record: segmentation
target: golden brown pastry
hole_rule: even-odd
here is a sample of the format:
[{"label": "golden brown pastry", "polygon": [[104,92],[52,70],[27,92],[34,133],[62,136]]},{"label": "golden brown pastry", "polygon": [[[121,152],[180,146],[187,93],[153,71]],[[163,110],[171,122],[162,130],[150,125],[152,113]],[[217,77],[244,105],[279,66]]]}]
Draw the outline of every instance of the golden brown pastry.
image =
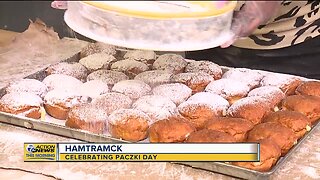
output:
[{"label": "golden brown pastry", "polygon": [[272,140],[268,139],[262,139],[264,140],[259,140],[258,143],[260,143],[260,161],[258,162],[234,162],[231,164],[249,169],[257,171],[265,172],[271,169],[276,163],[280,157],[281,155],[281,150],[279,146]]},{"label": "golden brown pastry", "polygon": [[156,122],[152,124],[149,130],[149,138],[150,142],[155,143],[160,142],[164,143],[173,142],[183,142],[189,135],[191,133],[195,131],[195,127],[190,123],[186,121],[182,118],[173,116],[167,119],[161,120]]},{"label": "golden brown pastry", "polygon": [[128,60],[124,60],[118,61],[116,62],[111,65],[111,70],[122,72],[126,74],[130,79],[132,79],[137,75],[150,69],[149,68],[146,64],[145,64],[141,62],[134,60],[126,59]]},{"label": "golden brown pastry", "polygon": [[186,142],[191,143],[208,143],[212,142],[219,143],[217,142],[225,143],[229,143],[236,142],[236,139],[232,136],[230,134],[218,131],[206,129],[201,129],[203,130],[196,131],[190,134],[187,139]]},{"label": "golden brown pastry", "polygon": [[88,74],[88,70],[84,66],[79,63],[74,63],[76,62],[70,63],[64,62],[60,62],[60,63],[53,65],[49,67],[45,70],[46,75],[48,76],[52,74],[62,74],[66,75],[71,76],[78,79],[83,82],[85,82]]},{"label": "golden brown pastry", "polygon": [[99,134],[103,134],[106,130],[107,128],[108,116],[106,112],[101,108],[92,104],[88,103],[90,104],[83,104],[72,107],[70,111],[66,120],[65,125],[72,128],[86,130],[95,133]]},{"label": "golden brown pastry", "polygon": [[37,95],[41,97],[44,97],[48,90],[47,86],[43,83],[42,82],[35,79],[22,79],[10,83],[6,88],[6,93],[20,93],[24,92],[31,93]]},{"label": "golden brown pastry", "polygon": [[237,101],[233,104],[230,107],[227,112],[227,116],[230,117],[239,118],[243,118],[248,120],[252,122],[254,125],[259,124],[264,116],[269,113],[270,109],[269,105],[266,102],[264,98],[258,97],[247,97]]},{"label": "golden brown pastry", "polygon": [[216,116],[224,116],[229,106],[229,104],[227,100],[218,95],[209,93],[207,92],[201,92],[192,96],[186,101],[182,103],[178,106],[178,110],[181,115],[189,121],[194,124],[197,129],[202,129],[207,121],[214,118]]},{"label": "golden brown pastry", "polygon": [[182,73],[174,75],[171,77],[171,81],[174,83],[181,83],[186,85],[187,86],[191,89],[193,94],[200,92],[202,92],[210,82],[214,81],[214,78],[210,75],[206,73],[202,72],[196,72],[194,73]]},{"label": "golden brown pastry", "polygon": [[237,142],[245,142],[247,139],[247,133],[255,126],[251,122],[245,119],[239,118],[219,117],[215,117],[215,118],[207,122],[205,126],[206,129],[214,130],[227,133],[231,135],[235,138]]},{"label": "golden brown pastry", "polygon": [[224,73],[222,77],[224,79],[231,79],[244,83],[250,87],[250,89],[253,89],[259,86],[261,80],[264,76],[260,71],[252,70],[245,68],[233,68]]},{"label": "golden brown pastry", "polygon": [[295,76],[291,75],[283,74],[271,73],[264,77],[261,81],[261,86],[274,86],[279,88],[287,95],[292,95],[294,94],[297,87],[302,83],[301,79]]},{"label": "golden brown pastry", "polygon": [[98,71],[96,70],[105,69],[109,69],[112,63],[116,62],[117,60],[114,56],[106,54],[107,53],[98,53],[87,56],[81,59],[80,59],[79,63],[89,70],[89,72]]},{"label": "golden brown pastry", "polygon": [[132,101],[129,97],[120,93],[110,92],[112,93],[107,93],[100,96],[94,99],[93,99],[91,103],[98,107],[101,107],[108,115],[112,113],[113,111],[121,109],[127,109],[131,107]]},{"label": "golden brown pastry", "polygon": [[109,131],[112,137],[119,138],[124,140],[136,142],[145,139],[148,135],[149,123],[150,125],[151,120],[148,115],[147,115],[141,111],[132,109],[120,109],[111,113],[109,117],[109,121],[108,128],[109,126]]},{"label": "golden brown pastry", "polygon": [[135,76],[134,80],[139,80],[144,82],[148,84],[152,88],[159,85],[164,84],[170,83],[171,77],[173,74],[170,72],[162,70],[152,70],[150,71],[146,71],[141,73],[136,76]]},{"label": "golden brown pastry", "polygon": [[262,122],[274,122],[279,123],[284,126],[290,128],[296,135],[298,139],[299,139],[304,136],[305,133],[311,129],[311,125],[308,118],[304,115],[302,113],[291,111],[285,110],[281,110],[283,111],[279,111],[271,113],[265,117],[264,118]]},{"label": "golden brown pastry", "polygon": [[250,90],[249,86],[247,84],[231,79],[220,79],[209,83],[205,89],[205,91],[215,94],[217,94],[228,100],[230,104],[232,104],[238,100],[246,96]]},{"label": "golden brown pastry", "polygon": [[154,51],[144,50],[128,50],[124,56],[125,59],[129,59],[138,61],[142,62],[146,64],[151,68],[156,58],[156,55]]},{"label": "golden brown pastry", "polygon": [[179,83],[172,83],[170,84],[166,84],[160,85],[156,87],[152,90],[154,95],[158,95],[166,97],[173,101],[177,106],[189,98],[192,94],[192,90],[187,86],[183,84]]},{"label": "golden brown pastry", "polygon": [[95,42],[97,43],[91,43],[87,46],[82,49],[80,53],[80,57],[81,59],[90,55],[98,53],[102,53],[102,52],[109,55],[115,56],[117,54],[116,47],[116,46],[111,45],[100,42]]},{"label": "golden brown pastry", "polygon": [[185,60],[181,55],[173,54],[162,54],[164,55],[160,55],[153,64],[153,69],[158,70],[166,70],[173,73],[174,74],[183,73],[188,63]]},{"label": "golden brown pastry", "polygon": [[55,89],[53,90],[48,92],[44,98],[44,107],[47,113],[51,116],[57,119],[63,120],[67,120],[66,119],[71,108],[75,106],[80,104],[89,102],[89,98],[85,96],[82,96],[78,91],[68,90],[59,89]]},{"label": "golden brown pastry", "polygon": [[41,111],[42,99],[37,95],[32,93],[26,92],[14,92],[6,94],[0,99],[0,111],[8,113],[27,117],[35,119],[39,119],[41,116]]},{"label": "golden brown pastry", "polygon": [[208,61],[191,61],[193,62],[189,62],[185,69],[185,72],[188,73],[197,73],[201,72],[206,73],[210,75],[216,80],[221,78],[222,74],[222,70],[220,66],[212,62]]},{"label": "golden brown pastry", "polygon": [[314,123],[320,119],[320,97],[307,95],[292,95],[294,96],[289,96],[282,101],[282,108],[283,110],[287,110],[296,111],[301,113],[305,115],[310,119],[311,123]]},{"label": "golden brown pastry", "polygon": [[113,85],[119,82],[124,80],[128,80],[129,78],[128,76],[121,72],[108,70],[97,70],[99,71],[95,71],[88,75],[87,80],[87,81],[96,80],[100,80],[107,84],[109,87],[113,87]]},{"label": "golden brown pastry", "polygon": [[320,97],[320,82],[318,81],[308,81],[303,83],[297,87],[295,92],[297,93],[295,94],[302,95],[311,95]]},{"label": "golden brown pastry", "polygon": [[248,142],[255,142],[260,140],[269,138],[277,144],[281,149],[282,156],[283,155],[285,155],[297,142],[297,138],[293,131],[291,129],[284,126],[278,123],[272,122],[265,122],[267,123],[262,123],[255,126],[248,134]]}]

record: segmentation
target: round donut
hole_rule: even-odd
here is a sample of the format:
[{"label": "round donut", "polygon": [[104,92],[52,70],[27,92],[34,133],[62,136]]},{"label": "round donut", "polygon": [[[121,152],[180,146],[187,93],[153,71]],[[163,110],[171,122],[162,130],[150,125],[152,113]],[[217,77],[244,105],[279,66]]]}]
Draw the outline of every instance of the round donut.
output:
[{"label": "round donut", "polygon": [[49,92],[50,91],[56,89],[76,90],[84,83],[81,81],[71,76],[66,75],[62,74],[52,74],[48,76],[42,81],[47,87]]},{"label": "round donut", "polygon": [[149,124],[151,121],[150,117],[141,111],[132,109],[119,109],[110,114],[108,128],[109,126],[109,131],[112,136],[113,137],[134,142],[140,141],[146,139],[148,135]]},{"label": "round donut", "polygon": [[100,53],[104,52],[103,53],[114,56],[117,54],[116,47],[116,46],[111,45],[100,42],[95,42],[97,43],[91,43],[87,46],[82,49],[80,53],[80,58],[83,58],[93,54]]},{"label": "round donut", "polygon": [[224,73],[222,77],[224,79],[232,79],[240,82],[245,83],[251,88],[249,89],[253,89],[259,86],[260,85],[260,81],[262,80],[264,76],[260,71],[252,70],[245,68],[233,68]]},{"label": "round donut", "polygon": [[284,126],[290,128],[296,135],[298,139],[299,139],[304,136],[304,135],[307,131],[311,130],[311,125],[308,118],[304,115],[301,113],[293,111],[281,110],[283,111],[279,111],[271,113],[265,117],[263,118],[262,122],[274,122],[279,123]]},{"label": "round donut", "polygon": [[176,114],[176,105],[168,98],[162,96],[154,95],[147,95],[138,99],[132,106],[133,108],[141,111],[145,113],[151,118],[152,122],[157,122],[155,121],[166,119]]},{"label": "round donut", "polygon": [[103,94],[105,94],[109,92],[109,88],[107,84],[100,80],[91,80],[93,81],[88,81],[81,85],[80,84],[79,91],[83,96],[87,96],[93,99],[98,97],[99,96]]},{"label": "round donut", "polygon": [[142,62],[146,64],[151,68],[156,58],[156,55],[154,51],[144,50],[128,50],[124,56],[125,59],[130,59]]},{"label": "round donut", "polygon": [[109,116],[113,111],[121,109],[126,109],[130,108],[132,104],[132,100],[127,96],[120,93],[110,92],[112,93],[107,93],[100,96],[94,99],[93,99],[91,103],[98,107],[101,107]]},{"label": "round donut", "polygon": [[189,135],[191,133],[195,131],[196,130],[192,124],[178,117],[170,117],[170,118],[158,121],[152,124],[149,130],[149,139],[151,143],[169,143],[180,142],[184,142]]},{"label": "round donut", "polygon": [[233,136],[236,140],[236,142],[245,142],[247,139],[247,133],[255,126],[250,121],[242,118],[238,118],[220,117],[216,117],[213,119],[208,121],[205,126],[206,129],[214,130],[224,132],[229,134]]},{"label": "round donut", "polygon": [[111,70],[122,72],[126,74],[130,79],[132,79],[137,75],[150,69],[149,68],[146,64],[145,64],[141,62],[134,60],[126,59],[128,60],[124,60],[118,61],[116,62],[111,65]]},{"label": "round donut", "polygon": [[301,113],[305,115],[310,119],[311,123],[314,123],[320,119],[320,97],[307,95],[293,95],[285,98],[282,102],[282,108],[283,110],[287,110],[296,111]]},{"label": "round donut", "polygon": [[247,84],[231,79],[220,79],[209,83],[205,89],[205,91],[215,94],[217,94],[228,100],[230,104],[232,104],[238,100],[246,96],[250,90],[249,86]]},{"label": "round donut", "polygon": [[100,70],[93,72],[87,76],[87,81],[96,80],[100,80],[107,84],[109,87],[113,87],[113,85],[119,82],[124,80],[128,80],[129,78],[128,76],[121,72],[108,70]]},{"label": "round donut", "polygon": [[91,72],[102,69],[108,69],[112,63],[117,61],[117,60],[114,56],[103,53],[96,53],[98,54],[93,54],[81,59],[80,59],[79,63],[85,67]]},{"label": "round donut", "polygon": [[153,69],[158,70],[166,70],[171,72],[174,74],[183,73],[188,63],[186,61],[181,55],[175,54],[162,54],[164,55],[160,55],[153,64]]},{"label": "round donut", "polygon": [[6,88],[6,93],[24,93],[22,92],[31,93],[37,95],[41,97],[45,97],[44,96],[47,92],[48,89],[46,85],[40,81],[39,81],[35,79],[20,79],[22,80],[15,81],[9,84]]},{"label": "round donut", "polygon": [[185,72],[190,73],[196,73],[201,72],[206,73],[210,75],[216,80],[221,78],[222,74],[222,70],[220,66],[212,62],[208,61],[191,61],[193,62],[189,62],[185,69]]},{"label": "round donut", "polygon": [[242,118],[246,119],[250,121],[255,125],[260,123],[262,119],[262,118],[270,112],[270,108],[268,104],[266,103],[264,98],[258,97],[247,97],[237,101],[233,104],[230,107],[227,112],[227,116],[230,117],[238,118]]},{"label": "round donut", "polygon": [[103,134],[106,130],[107,128],[108,116],[106,112],[101,108],[89,103],[87,104],[83,104],[72,107],[68,114],[65,124],[68,127],[85,130],[88,131],[99,134]]},{"label": "round donut", "polygon": [[133,79],[138,80],[139,80],[144,82],[148,84],[152,88],[159,85],[164,84],[170,83],[171,77],[173,74],[167,71],[159,70],[154,70],[150,71],[146,71],[139,74]]},{"label": "round donut", "polygon": [[284,126],[278,123],[272,122],[265,122],[267,123],[262,123],[255,126],[248,134],[248,142],[255,142],[260,140],[269,138],[277,144],[281,149],[282,156],[283,155],[285,155],[297,142],[297,138],[293,131],[291,129]]},{"label": "round donut", "polygon": [[284,93],[277,87],[271,86],[263,86],[252,90],[248,93],[248,97],[260,97],[264,98],[269,104],[271,108],[272,107],[274,111],[278,111],[279,109],[278,105],[279,105],[282,100],[286,97]]},{"label": "round donut", "polygon": [[178,106],[178,110],[181,115],[193,124],[194,124],[197,129],[199,129],[203,128],[205,124],[208,120],[212,119],[216,116],[224,116],[229,106],[229,104],[227,100],[218,95],[209,93],[207,92],[202,92],[195,94],[192,96],[186,101],[182,103]]},{"label": "round donut", "polygon": [[229,143],[236,142],[236,139],[232,136],[229,134],[222,132],[213,130],[205,129],[201,129],[203,130],[196,131],[191,133],[188,137],[186,141],[186,142],[191,143],[209,143],[213,142],[218,143]]},{"label": "round donut", "polygon": [[48,92],[44,98],[44,107],[47,113],[51,116],[57,119],[62,120],[66,120],[66,119],[71,108],[75,106],[80,104],[89,102],[91,100],[87,97],[83,96],[77,91],[59,89],[55,89],[53,90]]},{"label": "round donut", "polygon": [[274,74],[269,74],[264,77],[261,81],[261,86],[274,86],[279,88],[287,95],[292,95],[294,94],[296,89],[302,82],[298,77],[292,75],[282,74],[272,73]]},{"label": "round donut", "polygon": [[259,140],[258,143],[260,143],[260,161],[258,162],[234,162],[231,164],[238,166],[253,170],[258,171],[265,172],[270,170],[276,163],[280,157],[281,155],[281,150],[279,146],[276,143],[269,139],[262,139],[264,140]]},{"label": "round donut", "polygon": [[39,119],[41,116],[41,106],[43,102],[41,98],[37,95],[32,93],[26,92],[13,92],[11,93],[5,94],[0,100],[0,111],[8,113],[22,116],[35,119]]},{"label": "round donut", "polygon": [[173,101],[177,106],[189,98],[192,94],[192,90],[187,86],[183,84],[179,83],[173,83],[171,84],[166,84],[160,85],[156,87],[152,90],[154,95],[158,95],[166,97]]},{"label": "round donut", "polygon": [[88,70],[84,66],[79,63],[72,63],[63,62],[56,64],[49,67],[45,70],[46,75],[48,76],[52,74],[62,74],[66,75],[71,76],[78,79],[83,82],[85,82],[88,74]]},{"label": "round donut", "polygon": [[125,80],[117,83],[113,86],[112,91],[115,92],[121,93],[129,97],[133,100],[136,100],[143,96],[148,95],[151,91],[151,87],[147,84],[142,81],[136,80]]},{"label": "round donut", "polygon": [[320,97],[320,82],[318,81],[309,81],[305,82],[299,85],[296,89],[295,93],[298,95],[311,95]]},{"label": "round donut", "polygon": [[189,87],[192,91],[193,94],[200,92],[202,92],[210,82],[214,81],[214,78],[210,75],[206,73],[200,72],[198,73],[182,73],[174,75],[171,78],[171,82],[176,83],[180,83],[184,84]]}]

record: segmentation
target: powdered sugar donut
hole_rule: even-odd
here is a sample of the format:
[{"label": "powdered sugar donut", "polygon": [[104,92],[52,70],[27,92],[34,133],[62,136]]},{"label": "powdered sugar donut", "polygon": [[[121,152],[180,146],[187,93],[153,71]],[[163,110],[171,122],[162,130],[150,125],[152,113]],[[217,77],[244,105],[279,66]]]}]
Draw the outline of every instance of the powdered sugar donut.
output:
[{"label": "powdered sugar donut", "polygon": [[147,71],[139,74],[133,79],[142,81],[146,83],[152,87],[154,87],[163,84],[169,83],[173,74],[167,71],[159,70],[153,70],[151,71]]},{"label": "powdered sugar donut", "polygon": [[153,94],[156,95],[163,96],[168,98],[172,101],[177,105],[181,104],[183,102],[191,96],[192,92],[192,90],[187,86],[183,84],[179,83],[171,83],[173,84],[168,84],[160,85],[154,88],[153,90]]},{"label": "powdered sugar donut", "polygon": [[101,108],[92,104],[88,103],[89,104],[83,104],[72,107],[68,115],[65,125],[72,128],[86,130],[95,133],[102,134],[106,131],[107,127],[108,116],[106,112]]},{"label": "powdered sugar donut", "polygon": [[246,96],[250,90],[249,86],[247,84],[231,79],[219,79],[208,84],[208,85],[205,90],[206,91],[215,94],[219,95],[228,100],[230,104],[232,104],[236,101]]},{"label": "powdered sugar donut", "polygon": [[53,117],[57,119],[64,120],[66,119],[70,109],[75,106],[80,104],[89,102],[89,98],[81,95],[78,91],[63,89],[55,89],[53,90],[48,92],[45,97],[44,100],[44,107],[47,113]]},{"label": "powdered sugar donut", "polygon": [[116,71],[106,70],[98,70],[88,75],[87,80],[87,81],[96,80],[100,80],[107,84],[108,84],[109,87],[111,87],[115,84],[119,82],[124,80],[128,80],[130,78],[124,74],[124,73]]},{"label": "powdered sugar donut", "polygon": [[85,83],[81,85],[80,84],[79,91],[83,96],[87,96],[93,99],[93,98],[97,98],[99,96],[103,94],[105,94],[109,92],[109,89],[107,84],[100,80],[91,80],[93,81],[88,81]]},{"label": "powdered sugar donut", "polygon": [[37,95],[33,93],[25,92],[14,92],[6,94],[0,99],[0,111],[4,112],[23,116],[31,118],[38,119],[41,117],[41,113],[40,108],[42,104],[42,99]]},{"label": "powdered sugar donut", "polygon": [[142,62],[146,64],[150,67],[151,67],[154,62],[156,58],[156,55],[154,51],[144,50],[128,50],[124,56],[125,59],[130,59]]},{"label": "powdered sugar donut", "polygon": [[93,54],[81,59],[80,59],[79,63],[83,65],[85,67],[91,72],[102,69],[108,69],[112,63],[117,61],[115,57],[114,56],[103,53],[96,53],[98,54]]},{"label": "powdered sugar donut", "polygon": [[20,93],[25,92],[34,94],[39,96],[42,97],[47,93],[47,86],[43,83],[42,82],[35,79],[23,79],[21,80],[15,81],[9,84],[6,88],[6,93]]},{"label": "powdered sugar donut", "polygon": [[260,84],[262,85],[260,86],[274,86],[279,88],[287,95],[292,95],[294,94],[296,89],[302,82],[298,77],[292,75],[280,74],[269,74],[263,78]]},{"label": "powdered sugar donut", "polygon": [[246,83],[250,88],[251,89],[258,87],[260,84],[260,82],[264,76],[261,72],[244,68],[235,68],[229,70],[223,74],[222,78],[229,79],[231,79],[239,81],[243,83]]},{"label": "powdered sugar donut", "polygon": [[117,83],[113,86],[112,91],[116,92],[121,93],[129,97],[133,100],[136,100],[143,96],[144,96],[150,93],[151,91],[151,87],[147,84],[142,81],[136,80],[125,80]]},{"label": "powdered sugar donut", "polygon": [[195,125],[197,129],[199,129],[203,128],[206,122],[216,116],[225,116],[227,110],[229,106],[229,104],[227,100],[220,96],[215,94],[212,94],[208,92],[199,92],[201,93],[197,93],[192,96],[186,101],[182,103],[178,106],[178,110],[180,114],[186,118],[189,121]]},{"label": "powdered sugar donut", "polygon": [[151,118],[152,122],[152,123],[156,121],[165,119],[172,116],[176,114],[176,105],[168,98],[162,96],[154,95],[148,95],[140,98],[134,103],[132,107],[145,113]]},{"label": "powdered sugar donut", "polygon": [[109,125],[108,123],[110,133],[113,137],[136,142],[142,140],[146,138],[148,134],[149,125],[151,121],[150,117],[141,111],[133,109],[119,109],[110,114],[109,119]]},{"label": "powdered sugar donut", "polygon": [[162,56],[161,54],[153,64],[153,69],[158,70],[167,70],[175,74],[182,73],[184,72],[184,70],[188,63],[185,60],[181,55],[173,54],[163,54]]},{"label": "powdered sugar donut", "polygon": [[87,46],[81,50],[80,54],[80,58],[83,58],[93,54],[100,53],[104,52],[103,53],[114,56],[117,54],[116,47],[116,46],[111,45],[100,42],[95,42],[97,43],[91,43]]},{"label": "powdered sugar donut", "polygon": [[181,83],[186,85],[187,86],[192,89],[192,94],[203,91],[208,84],[213,81],[214,81],[214,78],[210,75],[206,73],[198,72],[200,73],[183,73],[177,74],[172,76],[171,81],[172,82],[177,83]]},{"label": "powdered sugar donut", "polygon": [[111,65],[111,70],[122,72],[126,74],[126,75],[132,79],[137,75],[145,71],[149,70],[149,67],[145,64],[141,62],[134,60],[126,59],[128,60],[124,60],[118,61],[116,62]]},{"label": "powdered sugar donut", "polygon": [[52,74],[48,76],[42,81],[48,88],[48,92],[49,91],[56,89],[60,89],[73,90],[80,88],[78,87],[83,84],[81,81],[71,76],[66,75],[62,74]]},{"label": "powdered sugar donut", "polygon": [[212,62],[208,61],[191,61],[193,62],[189,62],[185,69],[185,72],[189,72],[194,73],[202,72],[206,73],[210,75],[216,80],[221,78],[222,74],[222,70],[220,66]]},{"label": "powdered sugar donut", "polygon": [[131,107],[132,101],[128,96],[118,93],[112,92],[111,93],[107,93],[98,97],[94,99],[93,99],[91,103],[98,107],[102,108],[108,115],[112,113],[114,111],[120,109],[127,109]]},{"label": "powdered sugar donut", "polygon": [[263,117],[269,113],[270,112],[270,108],[268,104],[265,99],[266,98],[258,97],[247,97],[241,99],[237,101],[233,104],[230,107],[227,112],[227,116],[230,117],[238,118],[242,118],[246,119],[250,121],[255,125],[260,123]]},{"label": "powdered sugar donut", "polygon": [[45,70],[47,76],[51,75],[52,74],[62,74],[74,77],[84,82],[85,81],[88,74],[88,70],[84,66],[79,63],[72,63],[63,62],[56,64],[49,67]]},{"label": "powdered sugar donut", "polygon": [[270,103],[270,107],[274,109],[274,111],[278,111],[279,110],[278,105],[285,97],[285,95],[278,87],[272,86],[263,86],[252,90],[248,93],[248,97],[260,97],[265,98],[265,101],[269,103]]}]

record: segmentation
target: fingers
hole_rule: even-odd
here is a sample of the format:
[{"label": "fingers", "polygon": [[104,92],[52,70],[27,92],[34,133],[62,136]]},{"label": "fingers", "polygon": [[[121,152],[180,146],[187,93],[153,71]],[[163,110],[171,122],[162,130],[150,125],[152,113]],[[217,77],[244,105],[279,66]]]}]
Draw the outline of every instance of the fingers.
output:
[{"label": "fingers", "polygon": [[54,1],[51,3],[51,7],[57,9],[67,9],[67,1]]}]

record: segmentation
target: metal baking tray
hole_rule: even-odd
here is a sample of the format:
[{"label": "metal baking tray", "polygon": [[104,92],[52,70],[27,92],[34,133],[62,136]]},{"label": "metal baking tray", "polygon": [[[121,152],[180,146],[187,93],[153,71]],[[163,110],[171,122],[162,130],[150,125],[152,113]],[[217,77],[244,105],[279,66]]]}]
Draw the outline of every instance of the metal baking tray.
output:
[{"label": "metal baking tray", "polygon": [[[17,126],[52,134],[70,138],[80,140],[87,142],[118,142],[128,143],[130,142],[114,138],[107,134],[104,135],[92,133],[87,131],[75,129],[64,126],[64,121],[58,120],[51,118],[46,118],[46,121],[41,120],[37,120],[20,116],[2,112],[0,112],[0,123],[4,123]],[[184,165],[199,169],[222,174],[234,177],[245,179],[257,179],[261,180],[270,179],[272,176],[287,160],[304,142],[314,131],[315,129],[320,127],[320,121],[315,124],[309,132],[302,138],[298,142],[285,156],[280,158],[277,163],[270,171],[264,172],[260,172],[232,165],[227,163],[217,162],[172,162],[172,163]],[[45,77],[45,68],[40,71],[25,77],[35,79],[42,81]],[[80,58],[79,53],[78,53],[73,56],[59,62],[78,62]],[[127,50],[122,49],[118,49],[118,58],[122,58],[121,57]],[[0,98],[5,94],[5,86],[0,91]],[[221,67],[224,72],[231,68],[225,67]],[[146,142],[147,140],[142,141]],[[46,66],[49,67],[50,65]]]}]

